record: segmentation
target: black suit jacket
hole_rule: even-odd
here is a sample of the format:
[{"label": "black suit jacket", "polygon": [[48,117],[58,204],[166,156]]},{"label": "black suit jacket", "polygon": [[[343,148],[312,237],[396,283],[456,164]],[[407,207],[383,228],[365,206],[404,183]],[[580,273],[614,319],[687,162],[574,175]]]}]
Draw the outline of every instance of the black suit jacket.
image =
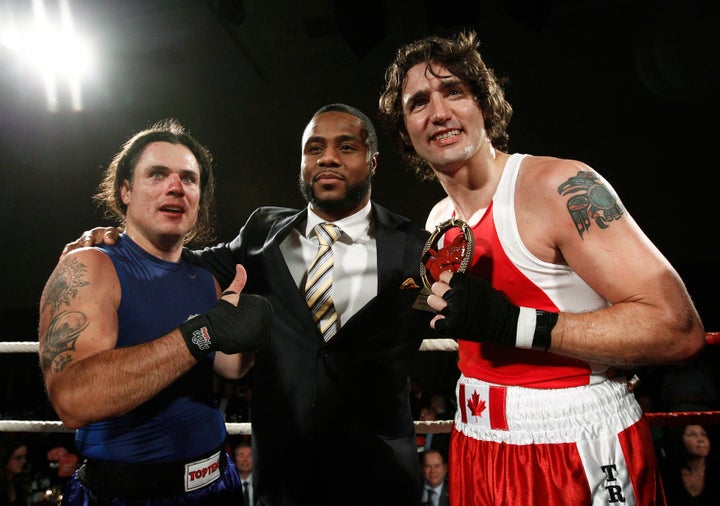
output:
[{"label": "black suit jacket", "polygon": [[[442,486],[442,488],[438,500],[438,506],[449,506],[448,484],[446,480]],[[429,505],[429,502],[423,502],[423,506]],[[423,492],[424,494],[425,484],[423,479]]]},{"label": "black suit jacket", "polygon": [[[420,289],[400,289],[407,277],[421,285],[419,261],[428,232],[373,202],[374,229],[377,245],[378,295],[350,319],[328,343],[323,340],[278,247],[291,231],[306,221],[308,211],[266,206],[255,211],[232,242],[198,252],[201,263],[210,269],[224,287],[233,279],[235,263],[242,263],[249,273],[245,292],[263,295],[270,300],[275,311],[271,352],[258,353],[253,369],[252,426],[255,490],[260,503],[279,505],[369,504],[418,505],[420,482],[414,429],[409,400],[409,375],[411,363],[424,336],[429,336],[431,313],[411,309]],[[379,502],[376,492],[383,489],[390,492]],[[358,488],[358,482],[367,483],[368,487]]]}]

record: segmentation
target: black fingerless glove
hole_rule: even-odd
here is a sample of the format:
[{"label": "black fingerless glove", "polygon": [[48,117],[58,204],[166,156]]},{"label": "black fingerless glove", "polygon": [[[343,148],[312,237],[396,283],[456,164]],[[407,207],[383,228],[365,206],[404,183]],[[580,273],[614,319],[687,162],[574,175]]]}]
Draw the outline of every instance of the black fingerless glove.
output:
[{"label": "black fingerless glove", "polygon": [[194,317],[180,325],[179,329],[192,355],[199,361],[208,353],[212,351],[218,351],[228,354],[257,351],[269,348],[272,322],[272,308],[269,302],[263,297],[251,294],[241,294],[237,307],[221,298],[208,312]]},{"label": "black fingerless glove", "polygon": [[522,348],[548,350],[551,344],[551,332],[557,321],[558,313],[516,306],[509,302],[502,293],[494,289],[486,279],[470,277],[463,273],[455,273],[450,282],[451,289],[442,296],[448,305],[439,313],[446,317],[435,322],[435,330],[442,336],[479,342],[492,342]]}]

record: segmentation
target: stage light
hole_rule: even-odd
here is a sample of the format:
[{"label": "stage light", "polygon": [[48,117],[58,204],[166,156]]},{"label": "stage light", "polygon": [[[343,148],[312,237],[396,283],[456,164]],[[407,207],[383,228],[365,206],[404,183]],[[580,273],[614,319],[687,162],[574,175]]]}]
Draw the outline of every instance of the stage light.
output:
[{"label": "stage light", "polygon": [[41,79],[45,92],[47,109],[54,112],[61,108],[58,91],[61,86],[66,86],[71,108],[75,111],[82,110],[82,83],[93,67],[94,57],[91,44],[75,30],[68,0],[60,0],[57,5],[58,18],[54,19],[50,16],[43,1],[35,0],[32,4],[32,21],[24,26],[16,23],[10,23],[0,28],[0,43],[12,52],[21,68],[31,71]]}]

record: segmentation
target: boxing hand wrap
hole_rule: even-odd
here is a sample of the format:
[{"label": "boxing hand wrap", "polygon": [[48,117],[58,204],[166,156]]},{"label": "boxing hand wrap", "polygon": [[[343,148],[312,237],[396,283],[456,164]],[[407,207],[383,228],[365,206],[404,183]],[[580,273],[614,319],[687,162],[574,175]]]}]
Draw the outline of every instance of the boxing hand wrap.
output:
[{"label": "boxing hand wrap", "polygon": [[208,352],[219,351],[228,354],[257,351],[269,348],[272,319],[272,308],[269,302],[261,296],[249,294],[242,294],[237,306],[221,299],[207,312],[196,316],[179,325],[179,329],[190,352],[199,362]]},{"label": "boxing hand wrap", "polygon": [[494,289],[486,279],[470,277],[463,273],[455,273],[450,282],[451,289],[442,296],[448,305],[439,313],[446,317],[435,322],[435,330],[442,336],[479,342],[492,342],[522,348],[548,350],[551,344],[551,332],[557,321],[558,313],[516,306],[509,302],[502,293]]}]

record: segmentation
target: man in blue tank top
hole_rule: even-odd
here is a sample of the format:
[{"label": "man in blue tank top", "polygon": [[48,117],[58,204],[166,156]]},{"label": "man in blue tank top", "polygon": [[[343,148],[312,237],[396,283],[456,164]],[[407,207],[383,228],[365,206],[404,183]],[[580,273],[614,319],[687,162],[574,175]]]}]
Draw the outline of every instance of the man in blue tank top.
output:
[{"label": "man in blue tank top", "polygon": [[158,505],[162,504],[205,505],[242,504],[242,488],[234,462],[224,451],[227,435],[223,418],[213,397],[213,372],[230,379],[242,377],[254,362],[255,353],[268,349],[272,316],[270,305],[263,297],[241,293],[247,277],[243,266],[237,265],[234,279],[223,294],[210,272],[181,260],[182,246],[190,241],[197,243],[210,238],[214,183],[211,154],[172,118],[156,124],[130,138],[110,163],[95,199],[126,228],[116,245],[79,249],[63,257],[48,280],[40,302],[39,357],[48,397],[64,425],[76,431],[76,447],[85,460],[64,491],[63,505],[126,504]]}]

